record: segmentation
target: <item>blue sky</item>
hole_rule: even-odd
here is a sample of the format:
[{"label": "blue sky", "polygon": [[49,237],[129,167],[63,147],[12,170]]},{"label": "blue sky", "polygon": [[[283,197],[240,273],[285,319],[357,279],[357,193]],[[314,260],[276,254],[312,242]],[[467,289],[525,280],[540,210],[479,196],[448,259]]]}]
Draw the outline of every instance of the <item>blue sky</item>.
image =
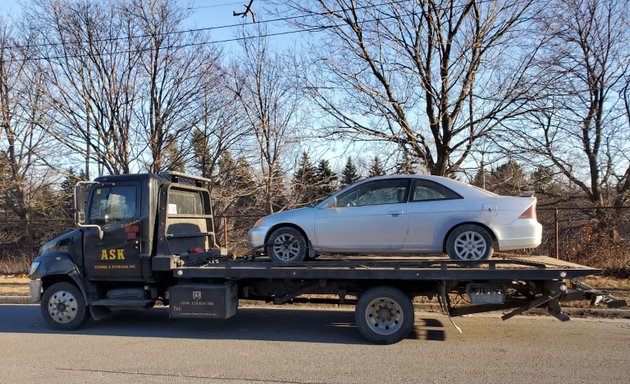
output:
[{"label": "blue sky", "polygon": [[[251,23],[251,17],[244,18],[232,16],[234,11],[241,12],[249,0],[179,0],[180,4],[189,7],[192,14],[182,29],[195,28],[222,27],[210,30],[210,37],[212,41],[232,40],[240,29],[239,24],[244,22]],[[329,160],[334,170],[341,170],[345,164],[347,156],[351,155],[361,168],[367,168],[375,153],[371,147],[364,144],[355,144],[342,140],[337,141],[305,139],[301,141],[297,148],[293,148],[292,155],[284,161],[290,165],[294,161],[292,157],[298,158],[304,150],[308,150],[312,159],[324,158]],[[316,34],[309,34],[297,33],[283,36],[274,36],[269,38],[270,43],[278,49],[284,49],[301,45],[307,39],[313,39]],[[31,0],[0,0],[0,17],[9,19],[18,15],[23,4],[29,4]],[[258,23],[279,17],[266,12],[265,7],[269,4],[267,0],[255,0],[252,8],[256,14],[256,19]],[[235,41],[217,43],[227,55],[238,55],[239,44]],[[268,33],[274,33],[290,30],[289,25],[277,23],[264,23]],[[381,159],[385,160],[388,156],[381,152]],[[355,157],[357,153],[361,153],[360,158]]]},{"label": "blue sky", "polygon": [[[226,27],[212,30],[211,35],[211,40],[224,40],[233,38],[239,27],[227,27],[244,22],[251,22],[251,17],[244,18],[232,16],[234,11],[240,12],[244,10],[248,0],[180,0],[179,2],[190,9],[192,14],[187,23],[186,28]],[[19,14],[21,6],[25,4],[30,4],[30,0],[0,0],[0,15],[6,19]],[[265,0],[255,0],[252,7],[256,14],[258,21],[263,21],[274,17],[265,12],[264,8],[265,4]],[[299,39],[299,34],[297,35],[281,36],[272,38],[274,43],[290,43],[295,40]],[[286,30],[286,26],[282,26],[277,23],[267,23],[270,32],[276,32],[282,30]],[[228,42],[220,44],[227,48],[239,45],[235,42]]]}]

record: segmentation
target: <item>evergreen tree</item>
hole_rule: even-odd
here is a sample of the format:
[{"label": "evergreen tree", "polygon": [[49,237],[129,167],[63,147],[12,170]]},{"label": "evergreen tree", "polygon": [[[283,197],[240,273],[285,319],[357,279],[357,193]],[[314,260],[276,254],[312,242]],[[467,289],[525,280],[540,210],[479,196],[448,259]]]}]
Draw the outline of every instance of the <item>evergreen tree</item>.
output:
[{"label": "evergreen tree", "polygon": [[375,156],[372,161],[371,166],[368,172],[368,177],[372,177],[385,175],[385,171],[382,165],[378,156]]},{"label": "evergreen tree", "polygon": [[530,182],[536,194],[539,195],[539,204],[541,204],[540,199],[543,197],[554,199],[552,201],[562,197],[566,198],[572,194],[568,193],[568,189],[559,182],[556,178],[553,170],[543,165],[538,165],[536,170],[531,173],[530,178]]},{"label": "evergreen tree", "polygon": [[223,190],[222,193],[229,201],[229,207],[234,214],[241,213],[247,213],[256,207],[255,192],[257,188],[253,175],[253,171],[249,163],[244,156],[239,156],[235,162],[228,150],[220,156],[219,165],[219,170],[220,180],[219,184]]},{"label": "evergreen tree", "polygon": [[490,174],[486,179],[486,189],[490,190],[496,193],[504,195],[514,195],[526,189],[528,182],[524,172],[520,164],[510,159],[505,163],[492,170]]},{"label": "evergreen tree", "polygon": [[73,218],[74,198],[74,189],[78,181],[87,180],[87,177],[84,170],[81,170],[78,176],[73,169],[75,168],[70,168],[67,170],[67,174],[61,184],[61,189],[60,193],[61,201],[61,207],[62,213],[65,217],[69,218]]},{"label": "evergreen tree", "polygon": [[416,164],[415,164],[414,160],[409,154],[406,150],[405,152],[404,150],[402,158],[398,164],[397,165],[397,174],[414,174],[416,173],[415,168],[414,170]]},{"label": "evergreen tree", "polygon": [[218,163],[218,181],[220,185],[230,185],[232,182],[237,168],[237,164],[234,161],[230,152],[226,150],[220,157]]},{"label": "evergreen tree", "polygon": [[485,190],[486,185],[486,181],[488,177],[488,173],[485,169],[485,168],[482,163],[482,166],[480,167],[475,175],[471,184],[480,188],[484,188]]},{"label": "evergreen tree", "polygon": [[316,196],[316,192],[315,187],[318,181],[318,174],[317,170],[310,161],[307,151],[303,152],[300,164],[293,176],[292,181],[292,186],[293,194],[298,204],[309,204],[313,202]]},{"label": "evergreen tree", "polygon": [[317,201],[321,200],[333,193],[335,190],[335,184],[337,180],[337,176],[331,169],[328,160],[322,159],[318,164],[316,172],[316,190],[317,192],[314,200]]},{"label": "evergreen tree", "polygon": [[209,146],[208,139],[203,132],[197,129],[193,132],[192,137],[192,147],[194,155],[193,160],[194,168],[200,171],[202,177],[209,178],[213,177],[213,166],[210,155],[208,151]]},{"label": "evergreen tree", "polygon": [[[222,219],[214,220],[219,234],[228,233],[228,238],[224,240],[222,235],[218,235],[218,241],[224,245],[240,238],[245,238],[248,229],[253,225],[252,217],[261,217],[267,212],[262,212],[261,207],[257,200],[260,193],[254,177],[254,173],[251,166],[245,157],[241,156],[234,160],[230,152],[225,150],[220,156],[217,162],[216,182],[212,184],[213,206],[215,216]],[[230,246],[238,246],[231,242]]]},{"label": "evergreen tree", "polygon": [[267,200],[270,204],[271,208],[272,209],[265,213],[269,214],[277,212],[283,209],[288,204],[287,199],[285,187],[285,174],[280,167],[278,163],[275,163],[271,174],[272,178],[269,187],[269,194]]},{"label": "evergreen tree", "polygon": [[353,163],[350,157],[348,157],[346,164],[342,172],[341,176],[340,187],[342,188],[359,181],[361,177],[358,173],[357,169]]},{"label": "evergreen tree", "polygon": [[185,172],[184,156],[182,151],[173,135],[168,135],[168,144],[166,145],[165,152],[166,152],[165,161],[167,165],[167,170],[177,172]]}]

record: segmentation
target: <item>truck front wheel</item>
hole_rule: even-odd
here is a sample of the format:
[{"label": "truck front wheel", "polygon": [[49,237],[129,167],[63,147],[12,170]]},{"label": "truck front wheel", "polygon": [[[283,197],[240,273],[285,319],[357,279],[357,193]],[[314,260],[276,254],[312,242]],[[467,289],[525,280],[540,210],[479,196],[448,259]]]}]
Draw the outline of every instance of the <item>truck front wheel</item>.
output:
[{"label": "truck front wheel", "polygon": [[43,317],[50,326],[58,329],[71,330],[78,328],[88,319],[89,315],[84,297],[77,287],[67,282],[60,282],[52,285],[46,289],[42,297],[41,306],[41,313]]},{"label": "truck front wheel", "polygon": [[413,328],[414,322],[414,312],[413,305],[410,298],[398,289],[391,287],[375,287],[367,291],[361,295],[357,303],[355,311],[355,321],[360,332],[365,338],[374,343],[381,344],[393,344],[407,337]]}]

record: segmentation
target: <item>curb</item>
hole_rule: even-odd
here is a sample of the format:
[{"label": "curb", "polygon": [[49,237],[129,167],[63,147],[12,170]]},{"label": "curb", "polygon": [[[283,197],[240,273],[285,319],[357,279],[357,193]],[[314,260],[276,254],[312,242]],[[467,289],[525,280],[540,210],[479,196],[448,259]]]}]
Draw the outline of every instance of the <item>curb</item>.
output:
[{"label": "curb", "polygon": [[30,296],[0,296],[0,304],[33,304],[31,300]]}]

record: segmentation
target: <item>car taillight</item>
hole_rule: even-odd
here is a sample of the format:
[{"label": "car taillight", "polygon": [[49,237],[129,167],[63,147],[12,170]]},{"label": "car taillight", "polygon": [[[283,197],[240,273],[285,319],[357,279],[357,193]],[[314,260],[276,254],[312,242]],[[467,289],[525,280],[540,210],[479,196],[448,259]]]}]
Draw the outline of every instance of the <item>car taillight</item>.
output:
[{"label": "car taillight", "polygon": [[535,204],[532,204],[521,214],[519,218],[522,219],[536,219],[536,209]]}]

